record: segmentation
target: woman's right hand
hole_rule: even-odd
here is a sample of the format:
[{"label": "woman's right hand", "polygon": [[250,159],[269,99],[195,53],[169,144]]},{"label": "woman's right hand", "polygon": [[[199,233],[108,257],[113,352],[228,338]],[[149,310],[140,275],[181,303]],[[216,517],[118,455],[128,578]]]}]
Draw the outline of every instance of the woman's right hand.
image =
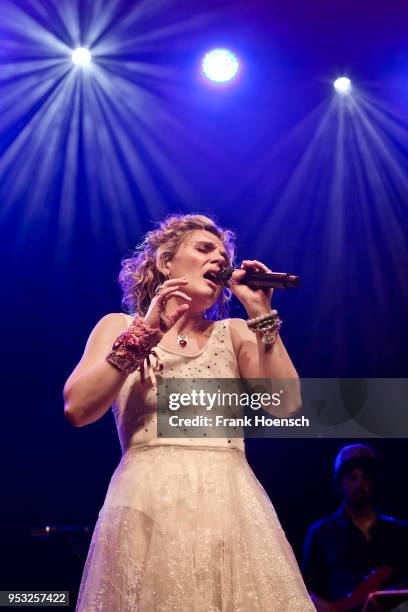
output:
[{"label": "woman's right hand", "polygon": [[[186,294],[179,290],[180,286],[185,286],[188,282],[186,278],[176,278],[167,280],[161,285],[161,289],[159,293],[153,297],[145,317],[144,322],[152,328],[159,328],[166,333],[188,309],[191,298]],[[167,300],[172,297],[179,297],[188,302],[178,306],[172,313],[166,310]]]}]

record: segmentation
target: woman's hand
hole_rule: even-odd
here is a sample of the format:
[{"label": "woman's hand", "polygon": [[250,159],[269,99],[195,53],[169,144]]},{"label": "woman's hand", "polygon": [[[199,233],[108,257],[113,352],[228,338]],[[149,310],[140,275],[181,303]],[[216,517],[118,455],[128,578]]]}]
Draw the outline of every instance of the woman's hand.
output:
[{"label": "woman's hand", "polygon": [[[144,322],[152,328],[159,328],[166,333],[188,309],[191,298],[186,294],[179,290],[180,286],[187,284],[187,279],[183,278],[176,278],[167,280],[162,284],[159,292],[153,297],[148,310],[144,318]],[[166,311],[167,300],[172,297],[177,297],[187,301],[179,306],[171,313]]]},{"label": "woman's hand", "polygon": [[229,286],[232,292],[243,305],[247,312],[249,318],[253,318],[271,312],[271,301],[273,293],[273,289],[253,289],[245,285],[238,283],[245,275],[246,270],[265,272],[271,272],[271,270],[264,264],[256,260],[243,260],[240,271],[235,271],[232,275]]}]

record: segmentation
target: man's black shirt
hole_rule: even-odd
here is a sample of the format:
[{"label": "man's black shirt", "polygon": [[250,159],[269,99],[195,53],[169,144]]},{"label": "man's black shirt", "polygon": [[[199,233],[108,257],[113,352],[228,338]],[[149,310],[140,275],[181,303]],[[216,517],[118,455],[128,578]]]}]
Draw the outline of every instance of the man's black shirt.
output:
[{"label": "man's black shirt", "polygon": [[308,530],[305,543],[302,567],[303,576],[308,589],[320,597],[329,601],[334,601],[346,596],[355,589],[361,580],[373,570],[385,565],[395,569],[392,579],[397,581],[407,575],[408,543],[408,523],[379,514],[375,523],[371,529],[371,538],[367,540],[361,530],[355,526],[342,507],[330,517],[318,521]]}]

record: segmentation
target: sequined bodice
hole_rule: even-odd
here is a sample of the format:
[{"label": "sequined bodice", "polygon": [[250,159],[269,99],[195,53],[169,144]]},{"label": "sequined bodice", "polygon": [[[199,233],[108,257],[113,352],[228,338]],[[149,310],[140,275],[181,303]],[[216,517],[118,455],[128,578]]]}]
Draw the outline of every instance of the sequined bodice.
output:
[{"label": "sequined bodice", "polygon": [[[120,442],[123,452],[131,446],[146,446],[169,445],[235,448],[244,451],[244,438],[158,438],[157,431],[156,392],[148,375],[142,385],[140,378],[140,372],[136,371],[127,378],[113,407],[113,411]],[[182,349],[173,352],[159,344],[155,349],[158,356],[164,365],[163,371],[155,374],[157,379],[162,378],[239,378],[239,371],[231,340],[229,328],[229,319],[215,322],[209,339],[203,349],[193,356],[186,356],[181,353]],[[133,318],[129,315],[125,315],[129,326]]]}]

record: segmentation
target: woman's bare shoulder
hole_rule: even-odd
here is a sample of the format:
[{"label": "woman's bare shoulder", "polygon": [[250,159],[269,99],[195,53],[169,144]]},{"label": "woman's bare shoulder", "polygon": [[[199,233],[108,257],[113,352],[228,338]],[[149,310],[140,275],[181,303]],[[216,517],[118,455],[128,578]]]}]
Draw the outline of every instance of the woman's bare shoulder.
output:
[{"label": "woman's bare shoulder", "polygon": [[118,312],[114,313],[109,313],[105,315],[99,320],[91,331],[90,338],[98,337],[102,336],[107,337],[117,336],[128,328],[131,320],[130,316],[123,313]]},{"label": "woman's bare shoulder", "polygon": [[237,329],[238,329],[243,325],[247,326],[246,325],[246,321],[244,319],[240,318],[230,318],[226,320],[230,323],[229,324],[230,328]]},{"label": "woman's bare shoulder", "polygon": [[246,335],[249,330],[246,323],[246,320],[245,320],[241,318],[231,318],[229,319],[228,319],[230,331],[233,333],[236,333],[241,335],[243,333]]},{"label": "woman's bare shoulder", "polygon": [[109,313],[105,315],[98,321],[97,325],[107,326],[114,325],[128,325],[132,317],[129,315],[122,312],[112,312],[114,313]]},{"label": "woman's bare shoulder", "polygon": [[131,318],[123,313],[110,313],[103,316],[96,324],[89,335],[82,358],[79,365],[83,366],[98,359],[107,354],[116,338],[128,328]]},{"label": "woman's bare shoulder", "polygon": [[253,341],[252,333],[247,326],[246,321],[240,318],[229,318],[228,321],[229,328],[231,339],[235,353],[238,354],[239,350],[241,348],[243,341]]}]

